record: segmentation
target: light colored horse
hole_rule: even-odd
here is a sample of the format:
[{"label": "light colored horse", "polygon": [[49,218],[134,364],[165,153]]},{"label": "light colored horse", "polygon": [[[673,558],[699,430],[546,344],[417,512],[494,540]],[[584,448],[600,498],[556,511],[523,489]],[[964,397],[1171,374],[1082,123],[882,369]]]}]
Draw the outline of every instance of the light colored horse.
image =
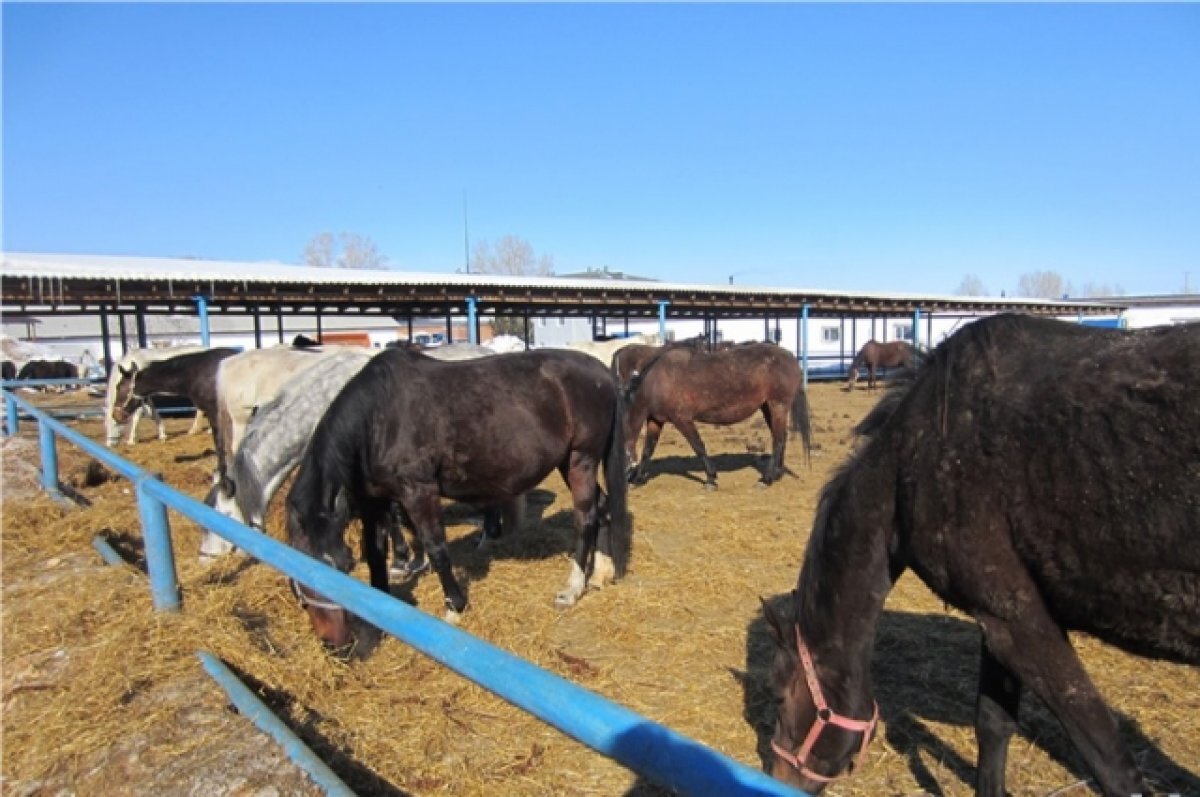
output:
[{"label": "light colored horse", "polygon": [[[257,408],[221,480],[207,499],[217,510],[237,520],[262,529],[270,500],[297,465],[317,423],[342,388],[379,350],[346,348],[333,350],[315,366],[298,371],[280,387],[275,397]],[[463,343],[423,350],[422,354],[438,360],[466,360],[495,355],[489,348]],[[207,562],[231,551],[234,547],[222,538],[204,530],[200,551],[201,562]]]},{"label": "light colored horse", "polygon": [[[135,364],[140,369],[151,363],[171,358],[179,355],[204,351],[203,346],[179,346],[167,348],[136,349],[128,352],[114,364],[108,380],[105,396],[104,420],[107,446],[114,447],[119,441],[123,426],[113,418],[113,410],[119,386],[124,378],[123,371],[130,371]],[[166,431],[163,419],[155,410],[152,404],[147,403],[139,406],[134,412],[128,422],[129,432],[126,446],[134,446],[137,439],[137,427],[143,416],[148,413],[157,424],[159,440],[166,440]],[[202,414],[198,410],[188,434],[193,435],[199,433],[203,419]]]},{"label": "light colored horse", "polygon": [[628,337],[611,339],[606,341],[573,341],[565,347],[586,353],[598,359],[607,366],[611,364],[613,355],[622,348],[631,344],[654,345],[660,342],[658,334],[647,335],[639,333]]}]

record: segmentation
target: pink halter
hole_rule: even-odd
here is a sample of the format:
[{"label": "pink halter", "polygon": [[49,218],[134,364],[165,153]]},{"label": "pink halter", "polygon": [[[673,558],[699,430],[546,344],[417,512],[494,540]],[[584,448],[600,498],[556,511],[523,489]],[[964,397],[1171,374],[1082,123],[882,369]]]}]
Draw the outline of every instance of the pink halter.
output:
[{"label": "pink halter", "polygon": [[798,624],[796,630],[797,647],[808,687],[816,709],[816,718],[803,743],[794,755],[781,747],[772,739],[771,744],[772,750],[803,776],[821,783],[831,782],[840,776],[826,776],[812,771],[805,765],[805,761],[825,726],[830,725],[849,731],[862,733],[862,742],[856,757],[856,763],[865,753],[879,717],[878,704],[874,703],[874,711],[871,720],[857,720],[842,716],[832,711],[824,699],[810,654],[801,636]]}]

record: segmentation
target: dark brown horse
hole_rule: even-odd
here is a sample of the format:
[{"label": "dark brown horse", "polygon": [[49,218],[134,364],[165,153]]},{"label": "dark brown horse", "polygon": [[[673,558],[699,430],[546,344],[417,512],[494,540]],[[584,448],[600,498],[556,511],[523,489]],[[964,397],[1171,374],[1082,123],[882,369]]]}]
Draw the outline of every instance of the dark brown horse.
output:
[{"label": "dark brown horse", "polygon": [[[624,431],[633,484],[647,481],[647,467],[665,422],[676,426],[701,460],[706,474],[705,488],[716,489],[716,471],[696,428],[697,422],[727,425],[742,421],[761,410],[773,437],[772,457],[760,482],[767,486],[784,475],[784,455],[791,416],[791,430],[801,432],[806,453],[811,449],[811,431],[807,400],[798,363],[791,353],[770,343],[755,343],[709,353],[684,345],[665,347],[637,371],[632,362],[614,363],[614,371],[631,366]],[[640,462],[636,456],[637,438],[643,425],[647,432]]]},{"label": "dark brown horse", "polygon": [[[377,526],[392,502],[398,503],[416,531],[439,578],[452,621],[468,602],[452,571],[441,514],[442,496],[487,507],[510,501],[536,486],[556,468],[568,485],[573,499],[576,542],[568,581],[555,602],[566,607],[577,601],[587,587],[625,574],[631,541],[631,521],[627,511],[619,396],[609,370],[589,355],[564,349],[545,349],[446,363],[404,349],[381,352],[349,380],[322,417],[303,456],[288,502],[288,532],[291,545],[346,572],[354,564],[343,534],[351,514],[363,519],[364,541],[380,537]],[[297,588],[318,634],[328,644],[339,646],[350,640],[345,610]],[[364,545],[372,585],[386,591],[389,578],[380,545]],[[598,472],[604,462],[608,496],[599,487]]]},{"label": "dark brown horse", "polygon": [[121,375],[112,404],[112,419],[118,423],[124,423],[137,408],[156,396],[175,396],[187,398],[209,419],[217,449],[221,450],[218,426],[213,421],[217,416],[217,371],[221,361],[240,352],[235,348],[214,348],[155,361],[141,368],[134,362],[128,369],[118,366]]},{"label": "dark brown horse", "polygon": [[870,680],[872,645],[885,599],[900,574],[909,566],[944,601],[974,616],[983,632],[983,648],[976,721],[979,751],[976,791],[989,797],[1004,796],[1006,753],[1023,685],[1039,696],[1057,717],[1105,795],[1148,792],[1110,714],[1071,646],[1067,631],[1079,629],[1135,654],[1200,665],[1200,503],[1196,492],[1200,455],[1200,325],[1155,328],[1131,332],[1088,328],[1046,319],[1006,315],[973,322],[943,343],[907,384],[896,386],[858,427],[865,443],[824,490],[796,589],[793,617],[769,617],[781,646],[776,654],[774,685],[782,697],[774,738],[772,773],[809,791],[819,790],[865,748],[877,717]]},{"label": "dark brown horse", "polygon": [[847,381],[846,390],[852,389],[858,378],[860,370],[864,365],[868,371],[868,389],[875,389],[877,368],[911,367],[914,363],[914,350],[909,343],[899,340],[885,343],[869,340],[860,350],[851,363]]}]

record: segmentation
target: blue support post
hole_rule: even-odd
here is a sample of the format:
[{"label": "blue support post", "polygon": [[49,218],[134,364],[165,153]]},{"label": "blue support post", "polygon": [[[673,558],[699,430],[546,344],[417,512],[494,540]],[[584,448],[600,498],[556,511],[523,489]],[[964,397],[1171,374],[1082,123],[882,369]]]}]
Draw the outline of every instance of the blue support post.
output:
[{"label": "blue support post", "polygon": [[144,540],[146,560],[154,606],[159,611],[178,611],[180,607],[180,597],[166,508],[163,502],[146,491],[147,483],[155,479],[147,473],[136,480],[136,493]]},{"label": "blue support post", "polygon": [[200,327],[201,344],[206,348],[210,346],[210,331],[207,307],[207,297],[200,295],[192,297],[196,304]]},{"label": "blue support post", "polygon": [[471,296],[466,298],[468,314],[468,339],[471,344],[479,345],[478,334],[476,326],[477,312],[477,297]]},{"label": "blue support post", "polygon": [[809,370],[808,360],[809,342],[808,322],[810,309],[808,304],[804,304],[802,308],[800,320],[801,330],[801,363],[803,378],[803,388],[807,390]]},{"label": "blue support post", "polygon": [[671,303],[667,300],[658,300],[659,335],[661,343],[665,344],[667,341],[666,318],[666,308]]},{"label": "blue support post", "polygon": [[57,498],[62,496],[59,489],[57,452],[54,430],[47,424],[39,423],[39,435],[42,465],[42,483],[43,489],[52,496]]},{"label": "blue support post", "polygon": [[16,402],[12,394],[6,390],[4,394],[5,395],[6,413],[5,436],[12,436],[17,434],[19,429],[19,422]]},{"label": "blue support post", "polygon": [[921,311],[919,307],[914,310],[912,331],[913,333],[913,345],[914,349],[921,349],[921,344],[920,328],[919,326],[921,319]]}]

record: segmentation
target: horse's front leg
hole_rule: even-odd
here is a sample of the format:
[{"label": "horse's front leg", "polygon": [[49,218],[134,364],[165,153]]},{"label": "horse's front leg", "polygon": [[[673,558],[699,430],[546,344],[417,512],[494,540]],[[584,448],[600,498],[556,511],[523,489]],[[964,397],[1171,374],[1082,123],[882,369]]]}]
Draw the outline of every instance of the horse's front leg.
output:
[{"label": "horse's front leg", "polygon": [[978,759],[976,779],[976,794],[982,797],[1004,797],[1007,750],[1012,734],[1016,731],[1021,688],[1021,684],[1012,673],[992,655],[984,642],[981,646],[981,658],[975,728],[977,737]]},{"label": "horse's front leg", "polygon": [[690,420],[676,420],[675,425],[691,446],[696,455],[700,458],[706,474],[705,489],[712,490],[717,489],[717,474],[714,465],[708,456],[695,424]]},{"label": "horse's front leg", "polygon": [[363,502],[361,510],[362,534],[362,554],[368,565],[370,582],[373,587],[384,592],[389,592],[389,581],[387,563],[388,535],[380,527],[388,511],[388,504],[374,501]]},{"label": "horse's front leg", "polygon": [[441,513],[440,497],[436,490],[409,489],[400,501],[415,528],[433,568],[437,574],[443,591],[446,608],[445,621],[456,624],[467,605],[467,599],[453,572],[452,563],[449,555]]}]

